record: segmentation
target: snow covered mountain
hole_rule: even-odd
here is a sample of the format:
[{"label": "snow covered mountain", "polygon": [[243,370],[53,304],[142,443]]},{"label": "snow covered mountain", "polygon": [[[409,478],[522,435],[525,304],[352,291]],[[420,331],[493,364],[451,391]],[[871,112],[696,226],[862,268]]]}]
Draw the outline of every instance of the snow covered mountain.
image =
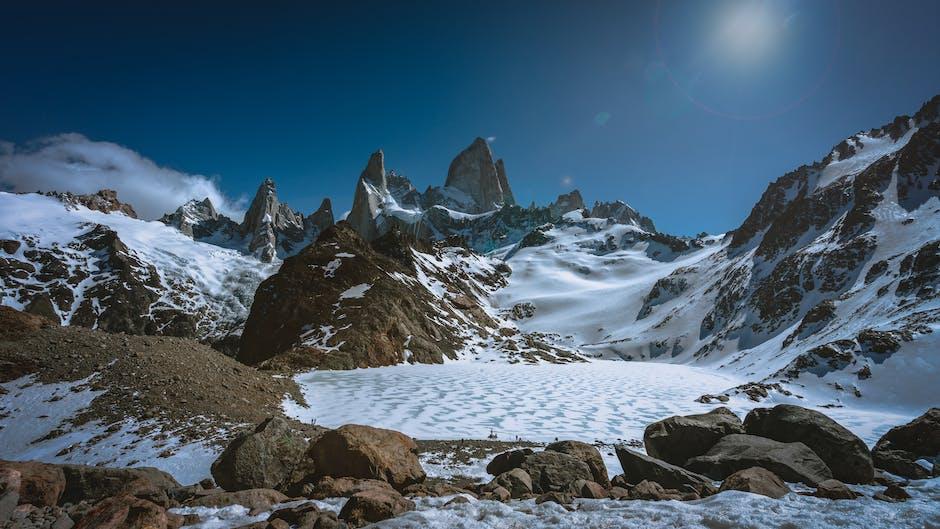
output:
[{"label": "snow covered mountain", "polygon": [[888,125],[856,135],[837,145],[822,161],[801,167],[772,183],[741,226],[725,236],[672,241],[639,228],[570,213],[563,221],[541,229],[505,254],[513,271],[508,287],[493,296],[500,308],[526,306],[529,317],[519,323],[524,331],[554,332],[559,344],[596,356],[712,365],[765,385],[746,388],[758,395],[774,388],[799,393],[808,385],[826,387],[842,399],[866,398],[886,408],[904,402],[930,405],[937,398],[931,388],[940,370],[938,330],[940,323],[940,95],[923,106],[913,117],[901,116]]}]

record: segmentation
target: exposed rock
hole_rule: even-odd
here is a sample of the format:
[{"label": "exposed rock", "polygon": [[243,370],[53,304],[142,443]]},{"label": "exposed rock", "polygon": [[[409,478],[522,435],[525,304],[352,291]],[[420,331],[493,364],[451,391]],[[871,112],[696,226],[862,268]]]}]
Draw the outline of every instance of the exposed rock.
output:
[{"label": "exposed rock", "polygon": [[653,481],[667,488],[681,489],[685,487],[695,487],[712,484],[708,478],[690,471],[629,449],[623,446],[616,446],[616,453],[624,471],[624,476],[627,481],[636,483],[646,480]]},{"label": "exposed rock", "polygon": [[565,441],[557,441],[546,446],[545,450],[563,453],[573,456],[587,464],[593,477],[593,480],[604,487],[610,486],[607,470],[600,452],[595,446],[579,441],[567,440]]},{"label": "exposed rock", "polygon": [[[777,475],[770,471],[760,467],[752,467],[735,472],[727,477],[720,487],[719,492],[730,490],[743,491],[766,496],[777,499],[782,497],[791,492],[789,488]],[[828,483],[832,479],[822,483]]]},{"label": "exposed rock", "polygon": [[496,162],[497,175],[501,190],[503,191],[503,204],[511,206],[516,204],[515,199],[511,190],[508,180],[503,159],[498,159]]},{"label": "exposed rock", "polygon": [[540,504],[550,502],[565,506],[569,505],[573,502],[573,498],[570,493],[557,491],[552,491],[540,495],[536,498],[535,503]]},{"label": "exposed rock", "polygon": [[[41,329],[51,326],[53,322],[46,318],[40,316],[17,310],[11,307],[5,306],[0,306],[0,336],[0,340],[5,341],[12,341],[29,336]],[[0,380],[5,381],[12,380],[27,373],[23,372],[16,376],[6,377],[0,376]],[[10,375],[16,375],[16,374],[9,370]]]},{"label": "exposed rock", "polygon": [[304,219],[305,232],[319,234],[335,223],[331,200],[328,198],[324,198],[317,210],[313,213]]},{"label": "exposed rock", "polygon": [[0,471],[15,471],[19,473],[19,479],[15,480],[11,477],[8,483],[9,490],[13,490],[13,485],[18,485],[19,502],[42,506],[55,506],[60,502],[66,487],[65,475],[61,466],[31,461],[20,462],[0,461]]},{"label": "exposed rock", "polygon": [[589,216],[595,218],[602,218],[612,219],[618,223],[637,226],[649,232],[656,232],[656,229],[651,219],[641,215],[634,209],[623,201],[618,200],[614,202],[595,202]]},{"label": "exposed rock", "polygon": [[270,489],[248,489],[234,492],[221,492],[195,497],[187,501],[186,506],[220,508],[235,505],[240,505],[257,512],[269,510],[273,505],[286,502],[289,498],[278,491]]},{"label": "exposed rock", "polygon": [[138,218],[136,213],[130,204],[123,203],[118,200],[116,191],[109,189],[103,189],[93,194],[75,194],[68,192],[51,192],[46,194],[60,200],[68,206],[83,206],[89,209],[106,213],[121,213],[131,218]]},{"label": "exposed rock", "polygon": [[341,524],[334,513],[321,511],[314,502],[307,502],[294,507],[289,507],[276,510],[268,517],[268,523],[277,520],[282,521],[290,527],[295,527],[298,529],[328,529],[339,528]]},{"label": "exposed rock", "polygon": [[794,405],[782,404],[771,408],[755,408],[745,417],[744,426],[748,434],[765,437],[786,443],[793,442],[802,442],[818,455],[827,465],[836,479],[851,483],[867,483],[871,481],[874,470],[870,452],[866,444],[851,432],[822,413]]},{"label": "exposed rock", "polygon": [[858,498],[861,494],[855,492],[842,482],[835,479],[829,479],[818,484],[814,496],[833,500],[852,499]]},{"label": "exposed rock", "polygon": [[585,209],[584,201],[579,191],[577,189],[565,194],[560,194],[555,201],[549,207],[551,213],[554,218],[559,218],[568,212],[581,210]]},{"label": "exposed rock", "polygon": [[241,434],[230,443],[212,465],[211,470],[214,479],[221,487],[229,491],[252,489],[276,489],[286,491],[291,484],[296,483],[314,470],[305,457],[308,444],[303,432],[294,430],[284,419],[275,417],[267,419],[258,425],[251,431]]},{"label": "exposed rock", "polygon": [[502,474],[516,468],[520,468],[527,457],[535,453],[531,448],[524,448],[523,449],[513,450],[499,454],[492,459],[486,467],[486,471],[492,475],[497,475]]},{"label": "exposed rock", "polygon": [[311,444],[306,456],[314,462],[316,476],[347,477],[385,480],[399,491],[409,485],[422,482],[426,476],[417,458],[417,446],[412,438],[395,431],[360,425],[349,424],[327,432]]},{"label": "exposed rock", "polygon": [[329,476],[324,476],[315,483],[310,485],[309,490],[305,491],[305,496],[310,498],[321,500],[326,498],[349,497],[358,492],[375,488],[386,489],[393,492],[394,488],[389,483],[383,480],[373,479],[361,479],[345,477],[334,478]]},{"label": "exposed rock", "polygon": [[644,480],[629,489],[629,495],[630,499],[638,500],[655,501],[677,500],[680,501],[698,498],[693,495],[687,496],[674,489],[667,489],[655,481]]},{"label": "exposed rock", "polygon": [[592,481],[580,479],[571,484],[570,489],[573,495],[580,498],[599,499],[603,499],[608,497],[608,491],[599,483]]},{"label": "exposed rock", "polygon": [[8,521],[19,503],[21,484],[21,472],[12,468],[0,468],[0,523]]},{"label": "exposed rock", "polygon": [[[498,170],[497,165],[494,161],[489,146],[485,140],[478,137],[452,161],[449,168],[445,186],[461,191],[473,200],[473,206],[464,211],[468,213],[481,213],[497,209],[504,204],[510,204],[514,202],[504,171]],[[505,181],[507,189],[502,188],[501,181]]]},{"label": "exposed rock", "polygon": [[284,244],[288,241],[298,242],[304,240],[305,236],[303,216],[293,210],[288,206],[278,200],[274,181],[270,179],[265,179],[257,191],[241,225],[241,233],[249,239],[248,251],[264,262],[272,262],[277,256],[278,243]]},{"label": "exposed rock", "polygon": [[380,149],[371,155],[366,167],[360,175],[355,191],[352,208],[346,219],[352,228],[366,241],[370,241],[385,233],[386,228],[380,217],[385,194],[388,192],[384,164],[384,154]]},{"label": "exposed rock", "polygon": [[[930,477],[930,473],[923,467],[915,462],[920,459],[936,459],[940,454],[940,408],[931,408],[921,416],[904,425],[895,427],[888,431],[876,444],[872,452],[875,466],[898,475],[914,479],[923,479]],[[934,467],[934,474],[938,473],[936,461]]]},{"label": "exposed rock", "polygon": [[533,492],[539,493],[568,490],[570,484],[580,479],[592,481],[593,477],[589,466],[584,462],[576,457],[564,453],[549,451],[545,451],[527,455],[520,467],[531,476]]},{"label": "exposed rock", "polygon": [[125,468],[114,468],[79,465],[61,465],[66,481],[66,486],[61,499],[61,503],[77,503],[81,501],[94,501],[123,494],[129,494],[165,506],[167,499],[167,492],[181,486],[170,474],[151,467]]},{"label": "exposed rock", "polygon": [[530,475],[524,470],[520,468],[514,468],[496,476],[490,483],[496,486],[500,486],[506,489],[512,498],[523,498],[533,492],[533,484]]},{"label": "exposed rock", "polygon": [[745,432],[740,419],[726,407],[720,407],[703,414],[684,416],[675,416],[650,424],[644,432],[644,445],[648,454],[673,465],[682,466],[690,458],[704,454],[725,435]]},{"label": "exposed rock", "polygon": [[98,503],[82,517],[74,529],[178,529],[182,522],[181,517],[168,514],[164,508],[146,500],[140,499],[130,495],[122,495],[108,498]]},{"label": "exposed rock", "polygon": [[394,491],[390,492],[379,489],[373,489],[355,493],[346,502],[339,514],[339,518],[353,527],[359,527],[391,518],[415,509],[415,504]]},{"label": "exposed rock", "polygon": [[184,234],[196,240],[201,240],[220,236],[225,239],[241,236],[239,225],[234,221],[219,213],[208,197],[201,201],[191,200],[181,206],[173,213],[166,214],[158,220],[163,223],[176,228]]},{"label": "exposed rock", "polygon": [[495,484],[489,484],[481,490],[481,498],[501,502],[508,502],[512,497],[512,493],[503,486]]},{"label": "exposed rock", "polygon": [[896,484],[892,484],[887,486],[885,490],[877,493],[872,497],[877,500],[889,502],[893,503],[906,501],[911,498],[910,494],[901,486]]},{"label": "exposed rock", "polygon": [[800,482],[813,486],[832,477],[830,469],[810,448],[801,442],[784,443],[757,436],[741,434],[733,434],[721,438],[705,455],[692,458],[686,463],[686,467],[716,480],[722,480],[735,472],[756,466],[769,470],[788,482]]}]

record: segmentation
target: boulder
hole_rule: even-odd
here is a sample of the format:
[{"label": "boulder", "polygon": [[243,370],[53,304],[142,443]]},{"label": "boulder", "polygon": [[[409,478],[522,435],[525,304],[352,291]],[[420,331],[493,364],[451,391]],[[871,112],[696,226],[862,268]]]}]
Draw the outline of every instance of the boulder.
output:
[{"label": "boulder", "polygon": [[360,479],[345,477],[335,478],[327,476],[322,478],[313,485],[309,491],[305,491],[305,495],[312,499],[317,499],[321,500],[326,498],[349,497],[358,492],[377,488],[389,491],[394,490],[388,482],[382,480],[370,479]]},{"label": "boulder", "polygon": [[647,480],[655,482],[667,488],[681,489],[687,486],[691,487],[710,486],[712,482],[708,478],[690,471],[629,449],[623,446],[618,446],[615,451],[624,471],[624,477],[627,482],[637,483]]},{"label": "boulder", "polygon": [[527,457],[534,453],[533,449],[525,448],[510,451],[499,454],[493,458],[487,466],[486,471],[492,475],[498,475],[508,471],[514,468],[519,468]]},{"label": "boulder", "polygon": [[409,485],[422,482],[426,476],[417,457],[417,446],[414,440],[400,432],[360,425],[349,424],[325,433],[310,445],[307,455],[313,462],[317,476],[346,477],[385,480],[398,491]]},{"label": "boulder", "polygon": [[533,488],[532,479],[526,471],[520,468],[514,468],[495,477],[490,483],[495,486],[502,486],[509,492],[512,498],[522,498],[533,493]]},{"label": "boulder", "polygon": [[153,467],[125,468],[114,468],[79,465],[62,465],[61,467],[66,479],[66,487],[61,499],[61,503],[77,503],[81,501],[97,501],[108,497],[129,494],[161,505],[166,506],[169,492],[182,486],[171,475]]},{"label": "boulder", "polygon": [[290,485],[299,481],[314,470],[305,456],[308,444],[303,433],[292,428],[285,419],[274,417],[265,420],[252,430],[236,437],[213,463],[211,469],[213,477],[219,486],[229,491],[234,491],[260,488],[286,490]]},{"label": "boulder", "polygon": [[18,489],[19,503],[30,504],[38,506],[54,506],[59,503],[66,486],[65,474],[60,466],[32,461],[20,462],[0,461],[0,471],[6,471],[10,477],[9,490],[13,490],[16,481],[12,479],[12,471],[19,472]]},{"label": "boulder", "polygon": [[573,501],[573,497],[568,493],[556,491],[553,491],[542,494],[536,498],[535,503],[540,504],[548,502],[556,503],[560,505],[570,505]]},{"label": "boulder", "polygon": [[576,481],[571,485],[570,490],[575,497],[594,499],[602,499],[608,497],[608,491],[603,486],[596,482],[582,479]]},{"label": "boulder", "polygon": [[644,480],[631,488],[629,495],[630,499],[639,500],[655,501],[674,500],[680,501],[697,498],[698,497],[687,496],[674,489],[666,489],[657,482]]},{"label": "boulder", "polygon": [[269,523],[278,520],[283,522],[289,527],[295,527],[298,529],[326,529],[339,527],[340,523],[337,517],[334,513],[321,511],[314,502],[307,502],[296,506],[279,509],[273,512],[268,518]]},{"label": "boulder", "polygon": [[9,520],[19,502],[19,492],[21,485],[21,473],[17,470],[7,468],[5,469],[0,469],[0,523]]},{"label": "boulder", "polygon": [[884,491],[879,492],[873,495],[873,498],[881,501],[892,502],[902,502],[911,498],[910,494],[901,486],[896,484],[892,484],[887,486]]},{"label": "boulder", "polygon": [[182,523],[182,517],[167,513],[165,509],[151,502],[125,494],[102,500],[96,504],[87,512],[83,515],[74,529],[178,529]]},{"label": "boulder", "polygon": [[735,472],[726,478],[720,487],[719,492],[730,490],[742,491],[761,495],[777,499],[781,498],[791,491],[784,481],[780,479],[777,475],[770,471],[760,467],[753,467]]},{"label": "boulder", "polygon": [[747,434],[761,436],[785,443],[802,442],[807,446],[826,463],[835,478],[848,483],[868,483],[873,479],[874,471],[871,454],[866,444],[861,439],[839,424],[822,413],[795,405],[782,404],[771,408],[755,408],[745,417],[744,426]]},{"label": "boulder", "polygon": [[544,451],[532,454],[525,458],[521,466],[531,477],[533,492],[540,493],[568,490],[570,484],[580,479],[593,480],[593,476],[587,464],[575,457],[564,453],[549,451]]},{"label": "boulder", "polygon": [[616,500],[629,499],[630,493],[629,489],[622,487],[617,486],[613,486],[609,491],[609,498]]},{"label": "boulder", "polygon": [[359,527],[391,518],[415,509],[415,504],[394,491],[385,491],[378,488],[359,492],[351,496],[339,513],[339,518],[353,527]]},{"label": "boulder", "polygon": [[817,497],[835,500],[850,499],[855,499],[861,495],[853,491],[845,484],[835,479],[830,479],[819,483],[816,490],[813,495]]},{"label": "boulder", "polygon": [[481,498],[500,502],[508,502],[512,497],[511,492],[504,487],[497,485],[489,487],[486,487],[481,496]]},{"label": "boulder", "polygon": [[644,446],[649,455],[674,465],[681,466],[690,458],[704,454],[725,435],[744,433],[744,428],[740,419],[727,408],[721,407],[703,414],[684,416],[675,416],[650,424],[644,432]]},{"label": "boulder", "polygon": [[593,481],[605,487],[610,486],[607,470],[600,452],[595,446],[579,441],[566,440],[552,443],[546,446],[545,450],[563,453],[570,455],[586,463],[591,471],[593,477]]},{"label": "boulder", "polygon": [[895,427],[888,431],[876,444],[872,453],[875,465],[879,468],[912,479],[924,479],[930,477],[931,473],[925,468],[915,462],[920,459],[934,460],[934,476],[939,474],[936,459],[940,454],[940,408],[931,408],[921,416],[904,425]]},{"label": "boulder", "polygon": [[723,480],[735,472],[756,466],[769,470],[788,482],[800,482],[813,486],[832,477],[830,469],[815,453],[801,442],[785,443],[762,437],[743,434],[733,434],[724,437],[704,455],[690,459],[686,466],[691,470],[717,480]]},{"label": "boulder", "polygon": [[286,502],[289,498],[278,491],[271,489],[249,489],[235,492],[221,492],[192,498],[186,502],[186,506],[219,508],[234,505],[241,505],[252,511],[266,511],[276,504]]}]

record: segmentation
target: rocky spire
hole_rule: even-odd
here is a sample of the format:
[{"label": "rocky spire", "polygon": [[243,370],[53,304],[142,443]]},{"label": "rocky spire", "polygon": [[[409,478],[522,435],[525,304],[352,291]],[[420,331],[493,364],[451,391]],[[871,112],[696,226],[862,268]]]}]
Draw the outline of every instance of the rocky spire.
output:
[{"label": "rocky spire", "polygon": [[584,209],[585,206],[580,191],[576,189],[568,193],[559,195],[555,202],[549,206],[551,213],[553,217],[560,217],[566,213],[577,210]]},{"label": "rocky spire", "polygon": [[192,238],[196,237],[195,236],[196,227],[205,224],[210,224],[219,220],[220,216],[209,198],[208,197],[201,201],[191,200],[178,208],[174,213],[165,215],[159,219],[160,222],[177,228],[184,234]]},{"label": "rocky spire", "polygon": [[334,217],[331,202],[329,198],[324,198],[318,209],[304,220],[305,228],[308,231],[316,230],[316,233],[322,233],[328,227],[334,224]]},{"label": "rocky spire", "polygon": [[[449,168],[445,186],[459,190],[468,196],[475,203],[467,205],[468,213],[479,213],[496,209],[508,201],[513,199],[508,189],[508,180],[505,191],[501,184],[501,178],[488,144],[484,139],[477,137],[473,143],[459,154],[452,162]],[[503,169],[502,179],[505,179],[505,173]]]},{"label": "rocky spire", "polygon": [[357,184],[352,208],[348,216],[347,220],[363,239],[370,241],[381,235],[376,218],[379,214],[387,193],[387,187],[386,174],[384,166],[384,153],[379,149],[371,155],[366,167],[361,174]]},{"label": "rocky spire", "polygon": [[267,178],[261,184],[252,202],[241,226],[241,231],[243,235],[250,238],[248,250],[259,257],[262,261],[270,262],[277,256],[277,232],[286,232],[294,234],[303,231],[304,221],[302,216],[292,210],[285,204],[279,202],[276,192],[276,186],[272,179]]},{"label": "rocky spire", "polygon": [[515,205],[516,203],[508,182],[503,159],[498,159],[496,162],[497,177],[504,196],[503,204],[508,205]]}]

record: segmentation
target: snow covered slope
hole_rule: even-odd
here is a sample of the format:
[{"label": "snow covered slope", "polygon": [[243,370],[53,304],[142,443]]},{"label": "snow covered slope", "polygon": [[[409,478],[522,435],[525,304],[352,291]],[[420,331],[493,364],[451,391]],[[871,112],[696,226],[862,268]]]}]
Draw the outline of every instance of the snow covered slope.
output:
[{"label": "snow covered slope", "polygon": [[517,308],[527,316],[518,322],[523,330],[553,333],[559,343],[594,356],[710,365],[748,380],[770,385],[783,382],[782,390],[802,394],[820,389],[837,406],[860,400],[883,408],[936,405],[935,385],[940,373],[940,285],[940,95],[911,117],[903,116],[887,126],[854,136],[837,146],[824,160],[789,173],[770,185],[743,225],[727,236],[688,241],[671,240],[638,228],[571,214],[505,254],[513,271],[508,286],[493,297],[505,311]]},{"label": "snow covered slope", "polygon": [[235,251],[196,241],[163,223],[138,220],[119,213],[106,213],[91,210],[79,205],[67,205],[54,198],[37,194],[0,193],[0,295],[2,304],[46,315],[65,324],[140,334],[163,334],[219,340],[237,330],[246,318],[257,285],[277,269],[279,263],[269,264]]}]

